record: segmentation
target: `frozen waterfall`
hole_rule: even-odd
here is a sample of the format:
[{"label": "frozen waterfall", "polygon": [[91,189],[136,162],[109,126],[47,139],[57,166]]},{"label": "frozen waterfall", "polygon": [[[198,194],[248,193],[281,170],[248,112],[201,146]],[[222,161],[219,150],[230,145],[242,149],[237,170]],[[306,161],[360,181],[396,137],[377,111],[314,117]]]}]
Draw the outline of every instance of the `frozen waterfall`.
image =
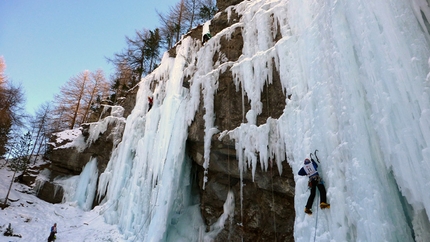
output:
[{"label": "frozen waterfall", "polygon": [[[296,212],[294,235],[296,241],[430,241],[430,235],[430,174],[430,84],[428,59],[430,55],[427,17],[430,12],[426,1],[400,0],[385,1],[363,0],[340,1],[280,0],[245,1],[226,10],[238,12],[242,20],[216,34],[204,46],[187,36],[176,48],[177,56],[173,59],[166,54],[157,70],[142,80],[133,112],[127,119],[122,141],[114,151],[107,168],[101,175],[98,188],[104,203],[106,221],[118,225],[129,241],[201,241],[213,232],[205,234],[203,221],[200,216],[198,197],[193,196],[190,170],[191,162],[185,154],[186,131],[202,99],[205,112],[205,168],[210,170],[210,142],[213,134],[222,131],[214,127],[215,112],[213,104],[219,74],[225,71],[233,71],[239,95],[247,94],[252,109],[246,114],[247,122],[233,130],[224,131],[236,143],[239,168],[267,166],[268,159],[286,157],[295,174],[296,186],[295,206]],[[331,209],[319,211],[314,202],[314,215],[308,216],[303,211],[308,196],[306,179],[297,175],[304,159],[317,148],[321,161],[319,170],[325,182]],[[264,107],[260,97],[263,86],[272,83],[271,72],[278,71],[286,96],[284,114],[278,119],[268,119],[267,123],[257,127],[254,120]],[[243,55],[235,62],[212,63],[213,56],[220,48],[218,43],[222,35],[227,38],[237,27],[241,28],[244,41]],[[191,76],[189,89],[181,87],[185,73]],[[154,105],[148,113],[147,96],[154,96]],[[233,198],[229,197],[222,220],[226,218]],[[274,41],[277,32],[283,37]],[[156,80],[155,90],[149,87]]]}]

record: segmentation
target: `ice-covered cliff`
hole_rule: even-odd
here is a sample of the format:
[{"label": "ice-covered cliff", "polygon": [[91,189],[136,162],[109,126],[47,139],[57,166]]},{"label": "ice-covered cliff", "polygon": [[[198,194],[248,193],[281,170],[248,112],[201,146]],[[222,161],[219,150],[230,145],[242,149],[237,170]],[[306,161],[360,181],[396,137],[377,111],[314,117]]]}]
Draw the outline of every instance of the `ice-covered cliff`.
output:
[{"label": "ice-covered cliff", "polygon": [[[428,28],[429,9],[426,1],[410,0],[377,1],[369,0],[339,1],[277,0],[243,1],[224,10],[230,26],[214,32],[216,20],[212,21],[211,30],[213,37],[203,46],[200,39],[186,37],[177,45],[173,57],[166,53],[159,68],[142,80],[133,112],[127,119],[122,141],[114,151],[106,170],[101,174],[98,189],[106,210],[104,214],[107,222],[117,224],[130,241],[217,241],[219,232],[225,230],[235,233],[231,226],[247,228],[248,221],[243,219],[243,203],[256,201],[260,194],[244,197],[243,189],[253,184],[243,184],[243,176],[255,176],[257,172],[281,174],[285,166],[291,167],[295,182],[294,213],[282,214],[294,220],[294,241],[430,241],[430,192],[430,167],[430,85],[428,60],[430,56]],[[240,193],[225,193],[224,213],[219,215],[219,220],[208,225],[202,218],[200,198],[209,179],[211,168],[224,161],[210,159],[215,137],[235,145],[235,160],[227,160],[240,174]],[[319,211],[315,202],[313,216],[307,216],[303,211],[308,194],[307,179],[296,175],[304,160],[313,149],[318,149],[321,161],[320,172],[325,182],[331,209]],[[242,102],[232,104],[243,120],[237,125],[224,129],[215,124],[220,123],[216,97],[222,76],[229,76],[231,84],[236,88],[233,94]],[[193,184],[192,163],[186,149],[189,126],[193,124],[196,115],[200,115],[204,123],[202,164],[205,170],[199,190]],[[268,98],[262,101],[263,90],[277,85],[284,96],[275,104],[268,105]],[[234,60],[228,47],[233,36],[243,38],[241,52]],[[269,118],[262,121],[259,117],[275,106],[281,111],[279,116]],[[278,238],[280,224],[274,218],[274,239]],[[147,96],[154,96],[154,106],[148,111]],[[233,240],[244,238],[247,231],[229,237]],[[273,206],[272,211],[283,213],[282,208]]]}]

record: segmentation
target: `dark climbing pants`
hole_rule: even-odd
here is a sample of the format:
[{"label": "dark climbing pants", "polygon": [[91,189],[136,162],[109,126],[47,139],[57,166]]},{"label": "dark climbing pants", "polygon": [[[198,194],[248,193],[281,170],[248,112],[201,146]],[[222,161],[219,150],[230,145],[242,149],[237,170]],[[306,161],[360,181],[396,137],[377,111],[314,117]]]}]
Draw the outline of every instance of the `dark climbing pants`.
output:
[{"label": "dark climbing pants", "polygon": [[316,193],[317,186],[320,193],[320,197],[321,201],[319,202],[323,202],[326,203],[326,190],[324,184],[321,182],[319,177],[316,179],[312,179],[310,182],[310,188],[311,192],[306,205],[306,208],[311,209],[313,204]]},{"label": "dark climbing pants", "polygon": [[51,232],[48,238],[48,242],[52,242],[55,241],[55,233],[53,232]]}]

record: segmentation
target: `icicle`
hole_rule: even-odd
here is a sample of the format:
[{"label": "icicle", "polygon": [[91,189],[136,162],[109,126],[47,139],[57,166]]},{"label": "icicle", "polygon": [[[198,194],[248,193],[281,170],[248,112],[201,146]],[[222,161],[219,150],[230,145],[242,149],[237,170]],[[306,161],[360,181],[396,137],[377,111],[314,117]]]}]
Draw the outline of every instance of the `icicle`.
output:
[{"label": "icicle", "polygon": [[228,218],[229,219],[231,223],[233,221],[235,205],[234,198],[234,194],[230,189],[229,191],[226,200],[223,206],[223,212],[216,222],[210,226],[210,230],[206,233],[204,237],[204,241],[211,241],[216,238],[216,237],[224,228]]}]

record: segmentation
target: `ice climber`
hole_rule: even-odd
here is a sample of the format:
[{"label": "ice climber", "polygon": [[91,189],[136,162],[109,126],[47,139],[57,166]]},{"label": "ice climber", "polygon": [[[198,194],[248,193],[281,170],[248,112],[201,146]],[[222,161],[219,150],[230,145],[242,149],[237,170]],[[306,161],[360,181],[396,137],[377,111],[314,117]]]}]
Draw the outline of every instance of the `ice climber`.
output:
[{"label": "ice climber", "polygon": [[304,211],[308,214],[311,215],[312,213],[311,209],[312,207],[316,192],[316,191],[317,186],[320,193],[320,197],[321,201],[320,206],[321,209],[330,208],[330,204],[326,204],[326,190],[322,180],[318,173],[317,169],[318,165],[311,157],[310,161],[307,157],[304,161],[304,166],[299,170],[298,175],[303,176],[308,176],[309,180],[308,185],[311,191]]},{"label": "ice climber", "polygon": [[148,106],[149,104],[148,113],[150,111],[153,105],[153,98],[149,96],[148,97]]},{"label": "ice climber", "polygon": [[206,42],[212,37],[210,33],[207,33],[203,35],[203,39],[202,42],[204,46],[205,43]]},{"label": "ice climber", "polygon": [[55,222],[54,224],[51,228],[50,234],[48,238],[48,242],[51,242],[56,240],[57,226],[57,225]]}]

